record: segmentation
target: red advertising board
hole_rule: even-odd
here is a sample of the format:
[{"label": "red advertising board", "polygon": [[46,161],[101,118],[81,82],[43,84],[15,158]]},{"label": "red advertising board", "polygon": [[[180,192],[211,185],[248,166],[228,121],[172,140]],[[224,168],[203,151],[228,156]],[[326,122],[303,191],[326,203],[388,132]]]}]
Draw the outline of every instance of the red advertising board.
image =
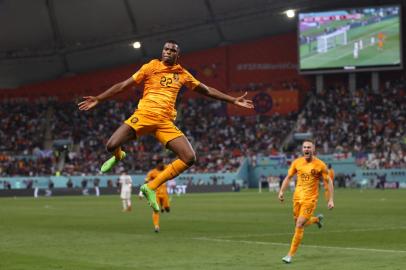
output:
[{"label": "red advertising board", "polygon": [[299,88],[304,89],[308,89],[309,83],[307,78],[298,74],[297,67],[297,42],[295,34],[291,33],[271,37],[253,42],[249,42],[240,44],[233,45],[229,47],[229,67],[230,87],[234,88],[250,84],[262,84],[269,85],[275,89],[279,89],[284,88],[288,85],[295,85]]},{"label": "red advertising board", "polygon": [[[205,84],[226,92],[242,90],[246,89],[251,91],[256,90],[295,89],[307,90],[310,84],[309,79],[298,74],[297,69],[296,35],[293,33],[270,37],[260,40],[210,49],[181,55],[180,61],[181,65],[191,72],[198,80]],[[142,64],[136,63],[132,65],[103,71],[98,71],[20,87],[12,90],[0,90],[0,98],[15,97],[26,97],[33,98],[41,96],[55,96],[67,100],[84,95],[94,95],[103,91],[112,85],[127,78],[137,71]],[[189,98],[198,95],[192,91],[184,91],[184,97]],[[134,91],[129,91],[118,98],[123,98],[135,95]]]}]

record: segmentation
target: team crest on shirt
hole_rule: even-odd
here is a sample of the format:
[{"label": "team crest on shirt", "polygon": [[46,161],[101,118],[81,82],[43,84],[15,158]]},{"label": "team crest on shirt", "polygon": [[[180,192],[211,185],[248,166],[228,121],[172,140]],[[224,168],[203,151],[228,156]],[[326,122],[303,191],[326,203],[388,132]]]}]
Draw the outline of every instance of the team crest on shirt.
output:
[{"label": "team crest on shirt", "polygon": [[314,169],[312,169],[311,172],[312,175],[317,175],[318,174],[316,170]]},{"label": "team crest on shirt", "polygon": [[132,117],[134,118],[131,118],[130,122],[133,124],[137,123],[138,122],[138,118],[136,117]]},{"label": "team crest on shirt", "polygon": [[179,81],[179,74],[177,73],[173,73],[173,80],[177,82]]}]

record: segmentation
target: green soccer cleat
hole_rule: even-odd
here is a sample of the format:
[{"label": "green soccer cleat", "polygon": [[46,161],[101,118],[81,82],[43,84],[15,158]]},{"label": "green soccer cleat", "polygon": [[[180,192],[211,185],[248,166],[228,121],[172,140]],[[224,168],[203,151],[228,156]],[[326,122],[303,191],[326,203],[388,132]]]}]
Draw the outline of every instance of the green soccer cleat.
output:
[{"label": "green soccer cleat", "polygon": [[105,173],[111,170],[119,161],[124,159],[126,157],[126,153],[123,151],[121,151],[121,159],[119,160],[117,160],[115,156],[112,156],[111,158],[104,162],[101,168],[101,172],[104,173]]},{"label": "green soccer cleat", "polygon": [[323,225],[322,221],[324,218],[323,214],[318,214],[316,217],[320,220],[316,223],[319,229],[320,229],[324,226]]},{"label": "green soccer cleat", "polygon": [[160,210],[160,208],[156,200],[156,196],[155,191],[149,188],[147,184],[143,184],[140,189],[148,201],[148,202],[151,207],[155,212],[159,212]]}]

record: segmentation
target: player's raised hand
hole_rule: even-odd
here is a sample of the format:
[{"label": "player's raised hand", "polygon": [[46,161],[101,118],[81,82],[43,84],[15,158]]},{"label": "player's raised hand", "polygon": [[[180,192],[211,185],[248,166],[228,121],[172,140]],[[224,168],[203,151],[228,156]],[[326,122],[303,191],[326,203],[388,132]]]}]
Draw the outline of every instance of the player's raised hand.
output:
[{"label": "player's raised hand", "polygon": [[329,200],[328,203],[328,209],[332,210],[334,208],[334,204],[333,200]]},{"label": "player's raised hand", "polygon": [[255,107],[254,106],[252,100],[245,99],[245,97],[247,94],[247,92],[246,92],[241,96],[236,98],[234,102],[234,104],[242,107],[251,109]]},{"label": "player's raised hand", "polygon": [[279,192],[278,197],[278,198],[282,203],[284,200],[284,196],[283,192]]},{"label": "player's raised hand", "polygon": [[94,96],[85,96],[83,101],[79,103],[78,104],[79,110],[83,110],[86,111],[91,109],[96,106],[99,102],[99,100]]}]

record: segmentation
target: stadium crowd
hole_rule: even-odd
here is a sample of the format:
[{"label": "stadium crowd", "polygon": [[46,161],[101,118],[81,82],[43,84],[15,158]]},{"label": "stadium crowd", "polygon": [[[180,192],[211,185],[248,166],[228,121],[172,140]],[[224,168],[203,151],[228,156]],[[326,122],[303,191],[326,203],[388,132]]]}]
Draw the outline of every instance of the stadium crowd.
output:
[{"label": "stadium crowd", "polygon": [[[319,93],[313,93],[309,102],[299,114],[243,117],[228,116],[225,103],[205,99],[189,99],[179,104],[177,125],[190,140],[197,154],[197,162],[188,172],[226,172],[235,171],[240,165],[244,157],[259,154],[265,156],[278,154],[288,134],[292,131],[303,133],[312,133],[317,142],[319,153],[342,153],[355,156],[359,165],[365,168],[406,168],[406,137],[405,133],[406,121],[406,108],[405,85],[403,81],[386,83],[384,88],[377,94],[367,87],[351,93],[344,87],[333,87]],[[101,162],[110,156],[105,149],[106,142],[123,121],[130,116],[136,106],[135,102],[121,102],[109,101],[88,112],[78,111],[76,102],[59,102],[55,100],[43,99],[34,102],[22,99],[1,101],[0,119],[1,123],[0,138],[3,143],[0,146],[0,176],[27,175],[31,176],[55,174],[58,164],[63,164],[61,174],[68,175],[98,174]],[[159,154],[169,159],[174,157],[151,136],[146,136],[127,144],[124,148],[128,154],[127,158],[110,173],[115,174],[125,170],[131,173],[142,173],[153,167],[153,156]],[[68,142],[65,148],[52,151],[44,149],[46,129],[51,130],[51,141],[64,140]]]},{"label": "stadium crowd", "polygon": [[48,109],[48,99],[40,99],[33,102],[23,98],[11,100],[4,100],[0,101],[1,110],[0,111],[0,141],[2,142],[0,145],[0,176],[25,175],[48,175],[52,173],[54,160],[51,154],[41,151],[44,141],[46,125],[46,117]]},{"label": "stadium crowd", "polygon": [[326,154],[331,153],[342,153],[355,156],[359,165],[368,169],[406,168],[406,97],[404,81],[387,82],[379,92],[374,92],[368,86],[351,93],[344,87],[333,87],[314,95],[307,107],[300,114],[296,128],[296,132],[307,132],[312,134],[319,146],[319,152]]},{"label": "stadium crowd", "polygon": [[[290,130],[294,123],[294,115],[289,122],[285,117],[278,116],[268,117],[261,116],[255,117],[227,117],[226,108],[223,103],[201,99],[190,99],[184,103],[180,104],[177,124],[190,140],[197,153],[197,162],[188,172],[226,172],[235,171],[240,165],[244,157],[251,152],[265,152],[269,154],[276,152],[284,137],[284,130]],[[64,173],[72,175],[94,173],[98,173],[101,160],[108,159],[108,154],[104,148],[105,144],[110,136],[115,130],[132,112],[136,104],[129,102],[107,102],[93,111],[85,113],[78,111],[75,104],[68,103],[58,107],[53,123],[55,132],[54,138],[70,138],[75,146],[68,151]],[[153,156],[158,154],[170,158],[174,158],[167,150],[152,137],[144,137],[127,144],[124,148],[129,154],[119,166],[115,167],[113,173],[118,173],[124,170],[134,173],[141,173],[153,167]]]}]

